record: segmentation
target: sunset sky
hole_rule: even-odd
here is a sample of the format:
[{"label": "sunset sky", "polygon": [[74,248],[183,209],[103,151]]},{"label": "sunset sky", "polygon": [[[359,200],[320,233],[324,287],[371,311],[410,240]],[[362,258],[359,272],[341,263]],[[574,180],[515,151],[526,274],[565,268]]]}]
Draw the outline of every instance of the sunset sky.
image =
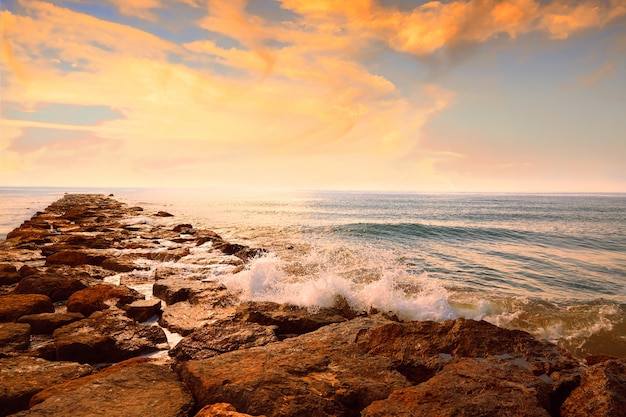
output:
[{"label": "sunset sky", "polygon": [[626,0],[464,0],[433,2],[401,0],[60,0],[1,0],[0,177],[1,186],[236,186],[358,190],[562,192],[626,192]]}]

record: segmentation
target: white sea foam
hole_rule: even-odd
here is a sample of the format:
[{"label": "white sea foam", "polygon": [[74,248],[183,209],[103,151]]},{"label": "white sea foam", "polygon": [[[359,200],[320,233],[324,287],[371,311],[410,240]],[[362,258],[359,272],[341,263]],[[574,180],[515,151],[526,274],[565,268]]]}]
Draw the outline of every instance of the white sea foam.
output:
[{"label": "white sea foam", "polygon": [[302,276],[292,276],[285,272],[286,263],[273,254],[253,260],[246,269],[236,274],[223,275],[220,279],[230,290],[238,292],[243,300],[264,301],[272,301],[280,303],[288,303],[313,309],[321,307],[331,307],[337,302],[337,296],[343,297],[355,310],[368,311],[373,308],[377,310],[394,313],[404,320],[442,320],[456,317],[455,313],[448,302],[448,295],[446,290],[434,281],[430,281],[425,274],[417,279],[414,283],[416,290],[408,293],[397,286],[397,270],[382,270],[378,278],[359,283],[336,272],[324,270],[312,275]]}]

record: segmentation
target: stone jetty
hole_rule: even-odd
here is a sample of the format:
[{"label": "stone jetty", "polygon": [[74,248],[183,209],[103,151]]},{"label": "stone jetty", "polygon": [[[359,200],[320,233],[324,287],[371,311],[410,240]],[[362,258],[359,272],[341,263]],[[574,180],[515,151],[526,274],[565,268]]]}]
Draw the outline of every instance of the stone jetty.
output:
[{"label": "stone jetty", "polygon": [[482,321],[459,319],[440,322],[398,322],[391,313],[353,311],[338,297],[336,307],[311,311],[297,306],[267,302],[244,302],[219,282],[219,276],[242,272],[250,260],[266,251],[227,241],[214,232],[180,222],[168,212],[151,212],[119,202],[109,195],[67,195],[14,230],[0,244],[0,416],[148,416],[171,417],[216,416],[581,416],[626,416],[626,358],[602,357],[578,360],[554,345],[534,338],[525,332],[500,328]]}]

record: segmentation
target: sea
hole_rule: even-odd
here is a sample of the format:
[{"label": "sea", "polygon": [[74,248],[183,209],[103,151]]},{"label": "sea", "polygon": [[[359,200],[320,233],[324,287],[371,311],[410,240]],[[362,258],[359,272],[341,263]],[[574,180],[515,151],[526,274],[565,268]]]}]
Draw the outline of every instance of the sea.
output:
[{"label": "sea", "polygon": [[63,188],[22,188],[0,187],[0,241],[15,227],[67,193],[111,193],[121,201],[155,211],[164,210],[174,214],[176,221],[215,231],[229,241],[267,249],[268,253],[251,261],[243,271],[214,277],[245,299],[293,303],[314,310],[343,300],[361,312],[379,311],[406,320],[445,320],[460,317],[487,321],[502,327],[525,330],[538,338],[555,342],[579,358],[594,355],[626,356],[626,194],[568,194],[402,193],[209,188],[203,189]]}]

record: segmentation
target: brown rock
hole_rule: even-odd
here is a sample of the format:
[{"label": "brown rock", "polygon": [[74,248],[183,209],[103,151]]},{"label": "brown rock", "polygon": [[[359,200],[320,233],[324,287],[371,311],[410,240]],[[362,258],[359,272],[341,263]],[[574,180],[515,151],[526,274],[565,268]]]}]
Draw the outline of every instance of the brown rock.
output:
[{"label": "brown rock", "polygon": [[82,363],[98,363],[117,362],[144,354],[156,351],[162,348],[167,348],[167,337],[160,327],[138,323],[123,315],[121,311],[116,309],[94,312],[89,318],[61,327],[54,331],[53,335],[56,348],[56,355],[58,360],[70,360]]},{"label": "brown rock", "polygon": [[24,315],[17,320],[18,323],[28,323],[31,327],[32,334],[50,334],[57,328],[85,318],[84,315],[80,313],[38,313],[40,314]]},{"label": "brown rock", "polygon": [[305,308],[287,304],[280,304],[272,302],[245,302],[238,305],[236,318],[239,320],[266,325],[270,325],[277,326],[279,335],[295,335],[302,334],[316,330],[323,326],[333,323],[339,323],[347,320],[346,318],[340,315],[338,311],[330,308],[322,308],[312,314]]},{"label": "brown rock", "polygon": [[140,257],[137,255],[123,255],[118,257],[111,257],[107,258],[103,261],[101,266],[106,269],[111,270],[117,272],[131,272],[136,269],[146,269],[135,264],[135,261]]},{"label": "brown rock", "polygon": [[155,216],[160,217],[173,217],[173,214],[164,211],[160,211],[156,213]]},{"label": "brown rock", "polygon": [[578,362],[553,344],[539,341],[526,332],[504,329],[483,321],[476,321],[459,318],[439,323],[430,321],[398,323],[390,323],[362,334],[359,338],[359,347],[369,354],[387,356],[405,365],[418,364],[426,358],[469,357],[474,358],[496,356],[522,363],[538,375],[566,369],[573,369],[579,366]]},{"label": "brown rock", "polygon": [[144,254],[145,258],[161,262],[175,262],[184,257],[190,254],[189,248],[176,248],[174,249],[162,250],[151,252]]},{"label": "brown rock", "polygon": [[157,299],[153,299],[149,300],[139,300],[135,301],[123,307],[129,317],[135,319],[136,321],[143,322],[160,313],[161,309],[161,300]]},{"label": "brown rock", "polygon": [[0,358],[14,356],[18,355],[28,350],[30,342],[31,330],[30,325],[21,323],[0,323]]},{"label": "brown rock", "polygon": [[614,417],[626,415],[626,359],[610,360],[591,366],[582,373],[580,386],[574,390],[561,407],[561,417],[585,417],[589,416],[600,417]]},{"label": "brown rock", "polygon": [[273,326],[263,326],[253,323],[226,321],[217,321],[196,330],[181,340],[169,353],[171,357],[178,361],[184,361],[192,359],[203,359],[219,355],[228,352],[240,349],[247,349],[253,347],[261,346],[278,341]]},{"label": "brown rock", "polygon": [[395,390],[387,399],[373,402],[360,414],[365,417],[402,416],[438,416],[443,417],[462,416],[489,417],[511,416],[530,417],[550,417],[545,407],[549,407],[548,395],[549,385],[533,375],[525,369],[505,360],[484,360],[464,358],[446,365],[443,370],[427,381],[416,386]]},{"label": "brown rock", "polygon": [[75,278],[61,276],[47,275],[32,275],[22,279],[14,290],[14,294],[40,294],[47,295],[54,302],[68,299],[75,292],[86,288],[85,284]]},{"label": "brown rock", "polygon": [[37,274],[38,272],[36,268],[31,267],[28,265],[24,265],[19,269],[18,273],[19,271],[20,276],[25,277]]},{"label": "brown rock", "polygon": [[47,388],[71,379],[79,378],[93,372],[92,366],[69,362],[52,362],[27,356],[0,359],[0,417],[26,409],[31,398],[35,394]]},{"label": "brown rock", "polygon": [[[237,412],[237,411],[233,405],[225,403],[218,403],[205,406],[194,417],[252,417],[251,415]],[[261,417],[266,417],[264,416],[258,416]]]},{"label": "brown rock", "polygon": [[0,322],[15,321],[20,317],[24,315],[48,312],[54,312],[54,307],[49,297],[44,295],[36,294],[12,294],[10,295],[0,296]]},{"label": "brown rock", "polygon": [[173,332],[179,333],[184,336],[189,334],[205,325],[209,322],[234,316],[234,309],[231,311],[219,311],[211,310],[208,306],[200,304],[193,305],[186,301],[174,304],[174,305],[165,307],[159,320],[159,324],[164,327]]},{"label": "brown rock", "polygon": [[20,281],[22,277],[18,272],[15,266],[11,264],[6,263],[2,263],[0,266],[0,285],[9,285],[14,284]]},{"label": "brown rock", "polygon": [[67,300],[67,312],[79,312],[87,316],[94,312],[106,309],[112,306],[122,307],[133,302],[145,298],[140,293],[123,285],[117,286],[105,284],[101,284],[93,287],[87,288],[76,292]]},{"label": "brown rock", "polygon": [[74,266],[83,265],[99,265],[107,258],[102,255],[95,255],[79,250],[62,250],[51,255],[46,258],[46,265],[54,265],[58,264]]},{"label": "brown rock", "polygon": [[144,359],[133,359],[107,368],[96,374],[62,384],[40,393],[32,399],[30,409],[20,416],[39,417],[59,416],[90,417],[96,415],[135,417],[157,416],[162,417],[188,417],[194,406],[194,401],[186,387],[178,379],[176,375],[166,366]]},{"label": "brown rock", "polygon": [[360,353],[354,343],[357,334],[383,322],[379,319],[360,318],[347,322],[326,326],[316,331],[278,343],[271,343],[261,347],[233,351],[208,359],[187,361],[181,364],[179,370],[183,380],[189,387],[200,406],[218,403],[230,403],[240,412],[254,415],[263,414],[270,416],[356,416],[364,408],[375,400],[385,399],[392,391],[411,385],[404,377],[393,369],[390,359]]},{"label": "brown rock", "polygon": [[184,301],[188,301],[193,304],[206,304],[212,307],[222,307],[232,305],[236,302],[231,293],[229,293],[224,285],[214,281],[210,281],[206,282],[202,281],[168,278],[154,283],[153,288],[153,295],[163,300],[170,306],[176,303]]},{"label": "brown rock", "polygon": [[193,231],[193,226],[190,224],[178,224],[172,229],[174,232],[181,233],[189,233]]}]

